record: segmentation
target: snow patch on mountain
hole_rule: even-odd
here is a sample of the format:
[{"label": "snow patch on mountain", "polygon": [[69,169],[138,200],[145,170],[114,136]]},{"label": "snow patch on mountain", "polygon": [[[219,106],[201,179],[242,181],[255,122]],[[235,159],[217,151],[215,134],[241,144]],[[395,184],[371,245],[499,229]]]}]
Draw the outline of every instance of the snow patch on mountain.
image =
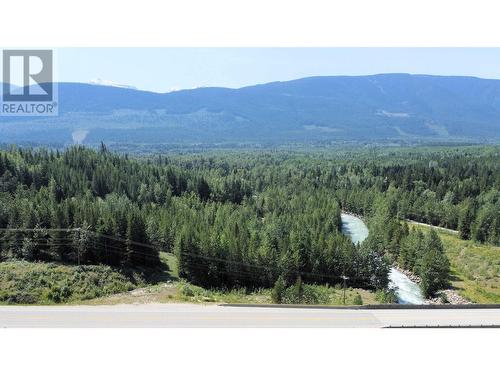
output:
[{"label": "snow patch on mountain", "polygon": [[89,83],[94,85],[107,86],[115,87],[120,88],[137,90],[137,88],[133,86],[129,85],[122,84],[114,82],[114,81],[102,79],[100,78],[95,78],[97,79],[92,79]]}]

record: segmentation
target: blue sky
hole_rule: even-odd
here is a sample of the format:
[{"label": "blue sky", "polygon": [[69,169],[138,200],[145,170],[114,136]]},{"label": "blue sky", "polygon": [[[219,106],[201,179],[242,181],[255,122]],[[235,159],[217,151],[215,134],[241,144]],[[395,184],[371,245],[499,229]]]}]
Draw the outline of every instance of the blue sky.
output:
[{"label": "blue sky", "polygon": [[57,80],[61,82],[88,82],[95,79],[100,79],[133,86],[143,90],[161,92],[205,86],[217,86],[234,88],[261,83],[290,80],[302,77],[324,75],[363,75],[380,73],[401,72],[419,74],[454,75],[467,75],[485,78],[500,78],[500,48],[66,48],[57,50]]}]

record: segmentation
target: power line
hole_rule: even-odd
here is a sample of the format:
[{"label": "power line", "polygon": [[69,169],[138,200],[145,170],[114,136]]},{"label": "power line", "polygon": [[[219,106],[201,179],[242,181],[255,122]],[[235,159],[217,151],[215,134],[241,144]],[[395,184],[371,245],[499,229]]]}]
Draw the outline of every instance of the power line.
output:
[{"label": "power line", "polygon": [[[126,249],[121,248],[108,243],[104,244],[95,242],[95,237],[99,237],[119,242],[126,244],[130,244],[158,251],[160,250],[155,246],[114,236],[99,233],[85,229],[79,228],[0,228],[0,231],[9,232],[21,232],[25,231],[30,232],[62,232],[73,233],[85,231],[94,236],[93,243],[94,247],[98,246],[102,250],[123,256],[127,253]],[[229,259],[199,254],[183,250],[180,254],[189,257],[218,262],[228,265],[234,265],[266,272],[280,271],[278,266],[270,266],[248,263]],[[290,273],[302,276],[337,281],[344,279],[344,290],[345,288],[345,271],[343,275],[324,274],[315,272],[302,271],[294,269]],[[69,245],[74,246],[73,238],[60,239],[61,241],[55,243],[51,242],[50,237],[43,240],[39,239],[37,240],[30,239],[34,245]],[[146,259],[157,260],[157,256],[153,254],[144,252],[134,249],[133,253],[145,257]],[[22,245],[25,241],[20,239],[14,240],[4,239],[0,238],[0,242],[7,242],[13,244]],[[195,264],[192,263],[188,266],[194,268],[201,270],[205,270],[211,265]],[[350,279],[360,282],[369,282],[370,278],[361,278],[357,276],[351,276]],[[237,271],[243,276],[243,274],[255,276],[251,271],[246,271],[241,269]],[[218,267],[216,271],[220,273],[224,271]],[[81,256],[77,249],[77,257]]]}]

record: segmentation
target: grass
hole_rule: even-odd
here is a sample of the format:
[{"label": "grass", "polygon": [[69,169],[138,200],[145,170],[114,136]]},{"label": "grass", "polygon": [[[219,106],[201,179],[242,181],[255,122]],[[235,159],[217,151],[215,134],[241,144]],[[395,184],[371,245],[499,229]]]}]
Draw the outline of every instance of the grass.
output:
[{"label": "grass", "polygon": [[[272,304],[271,289],[248,290],[244,288],[237,288],[229,290],[201,288],[178,278],[177,260],[173,254],[160,252],[160,258],[164,266],[153,270],[116,269],[102,265],[88,265],[80,266],[38,262],[14,261],[0,262],[0,304],[38,304],[42,305],[63,303],[70,304],[108,304],[186,302],[195,303],[237,303]],[[300,302],[325,305],[343,305],[343,292],[341,286],[304,285],[304,299]],[[374,292],[349,287],[346,291],[346,304],[351,305],[379,303]]]},{"label": "grass", "polygon": [[160,261],[167,266],[168,273],[170,278],[174,279],[178,279],[179,275],[178,270],[178,265],[177,258],[171,253],[164,252],[160,252]]},{"label": "grass", "polygon": [[[179,299],[188,302],[207,302],[230,303],[245,303],[268,304],[273,303],[271,297],[271,289],[261,289],[253,292],[249,292],[243,288],[226,291],[222,290],[209,290],[186,283],[179,284]],[[301,303],[305,303],[321,305],[343,305],[343,292],[341,288],[321,285],[304,285],[305,297]],[[349,305],[377,303],[374,293],[360,289],[348,288],[346,291],[346,304]]]},{"label": "grass", "polygon": [[[244,288],[237,288],[229,290],[203,288],[178,279],[177,260],[173,254],[167,253],[161,253],[160,258],[168,267],[169,277],[166,281],[128,292],[89,301],[86,303],[95,304],[156,303],[177,302],[202,303],[235,303],[268,304],[272,303],[271,294],[271,289],[248,290]],[[343,305],[343,292],[340,286],[305,285],[309,295],[314,295],[313,303],[327,305]],[[363,304],[375,304],[379,303],[374,292],[355,288],[347,288],[346,293],[346,304],[350,305]]]},{"label": "grass", "polygon": [[[450,233],[446,231],[438,230],[437,231],[442,241],[447,255],[450,261],[452,274],[451,285],[456,289],[458,293],[472,302],[479,303],[500,303],[500,247],[486,244],[481,244],[468,240],[462,240],[455,234]],[[429,231],[430,229],[419,225],[418,228],[424,231]],[[410,226],[417,226],[414,223]]]}]

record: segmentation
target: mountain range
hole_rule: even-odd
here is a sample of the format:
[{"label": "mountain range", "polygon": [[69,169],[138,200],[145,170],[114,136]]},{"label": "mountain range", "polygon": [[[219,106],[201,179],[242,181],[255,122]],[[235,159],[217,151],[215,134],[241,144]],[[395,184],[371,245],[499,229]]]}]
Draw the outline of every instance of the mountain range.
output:
[{"label": "mountain range", "polygon": [[54,117],[0,117],[0,143],[84,143],[93,144],[103,141],[108,144],[214,144],[237,143],[273,144],[358,141],[363,142],[405,140],[497,142],[500,138],[500,80],[469,77],[398,74],[382,74],[369,76],[338,76],[312,77],[283,82],[275,82],[234,89],[213,87],[177,91],[163,94],[120,87],[77,83],[58,83],[58,99],[59,115]]}]

